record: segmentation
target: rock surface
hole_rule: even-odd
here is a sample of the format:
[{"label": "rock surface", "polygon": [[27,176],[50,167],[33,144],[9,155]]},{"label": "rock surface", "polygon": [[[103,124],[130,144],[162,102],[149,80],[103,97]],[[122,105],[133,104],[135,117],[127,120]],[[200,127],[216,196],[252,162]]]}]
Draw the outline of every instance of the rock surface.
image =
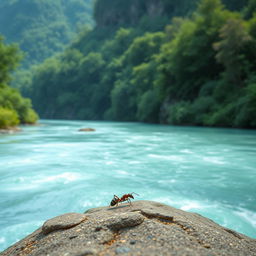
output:
[{"label": "rock surface", "polygon": [[91,209],[82,214],[71,213],[59,216],[45,222],[44,226],[6,250],[0,254],[2,256],[12,255],[17,256],[29,255],[34,256],[74,256],[97,255],[203,255],[211,256],[216,255],[256,255],[256,240],[231,230],[218,225],[212,221],[197,214],[185,212],[160,203],[149,201],[134,201],[131,206],[128,204],[121,204],[116,207],[103,207]]}]

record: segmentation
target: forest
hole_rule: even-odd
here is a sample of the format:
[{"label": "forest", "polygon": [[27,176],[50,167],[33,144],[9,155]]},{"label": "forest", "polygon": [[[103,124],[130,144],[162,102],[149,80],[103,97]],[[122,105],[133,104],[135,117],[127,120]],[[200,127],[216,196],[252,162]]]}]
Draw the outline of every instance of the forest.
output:
[{"label": "forest", "polygon": [[37,64],[41,62],[46,58],[51,56],[59,51],[63,51],[68,43],[70,43],[75,35],[77,33],[82,29],[93,24],[91,16],[92,14],[92,0],[39,0],[1,0],[0,5],[0,32],[5,38],[7,43],[18,43],[20,47],[25,54],[22,60],[22,66],[26,68],[33,64]]},{"label": "forest", "polygon": [[31,100],[27,98],[23,98],[17,89],[11,88],[10,84],[16,87],[29,82],[32,75],[30,67],[39,64],[49,57],[64,50],[78,32],[93,25],[92,16],[92,0],[53,0],[1,0],[0,5],[0,35],[0,65],[0,128],[7,128],[26,123],[35,123],[39,117],[32,108]]},{"label": "forest", "polygon": [[24,96],[31,98],[34,106],[41,118],[95,120],[133,121],[168,124],[250,128],[256,128],[256,5],[256,0],[233,1],[207,0],[158,0],[128,0],[124,2],[119,0],[96,0],[94,7],[95,27],[82,29],[74,41],[64,51],[49,58],[40,64],[34,65],[14,83],[22,92]]}]

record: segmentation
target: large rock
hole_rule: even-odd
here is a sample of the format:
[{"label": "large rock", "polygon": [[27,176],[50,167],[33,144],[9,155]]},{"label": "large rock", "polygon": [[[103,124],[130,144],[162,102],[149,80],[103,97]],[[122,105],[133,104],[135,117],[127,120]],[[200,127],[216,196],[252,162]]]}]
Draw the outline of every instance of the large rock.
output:
[{"label": "large rock", "polygon": [[45,222],[42,228],[39,229],[27,237],[6,250],[0,254],[2,256],[12,255],[17,256],[29,255],[34,256],[73,256],[96,255],[208,255],[256,255],[256,240],[231,230],[218,225],[212,221],[197,214],[185,212],[160,203],[149,201],[137,201],[130,204],[122,204],[116,207],[104,207],[91,209],[82,214],[78,214],[72,213],[59,216]]}]

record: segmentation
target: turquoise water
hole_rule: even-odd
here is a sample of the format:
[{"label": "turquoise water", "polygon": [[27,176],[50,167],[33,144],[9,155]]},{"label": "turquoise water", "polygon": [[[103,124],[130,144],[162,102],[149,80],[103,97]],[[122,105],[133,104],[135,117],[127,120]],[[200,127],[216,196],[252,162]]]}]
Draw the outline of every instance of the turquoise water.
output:
[{"label": "turquoise water", "polygon": [[[218,223],[252,237],[256,238],[256,131],[189,127],[178,127],[130,123],[67,121],[49,121],[41,120],[41,126],[23,127],[23,132],[12,135],[0,135],[0,251],[27,235],[41,225],[45,220],[67,212],[83,212],[88,208],[109,205],[114,193],[120,196],[124,193],[135,192],[139,194],[136,199],[156,200],[184,210],[196,212],[212,219]],[[90,127],[95,128],[96,132],[78,132],[78,128]]]}]

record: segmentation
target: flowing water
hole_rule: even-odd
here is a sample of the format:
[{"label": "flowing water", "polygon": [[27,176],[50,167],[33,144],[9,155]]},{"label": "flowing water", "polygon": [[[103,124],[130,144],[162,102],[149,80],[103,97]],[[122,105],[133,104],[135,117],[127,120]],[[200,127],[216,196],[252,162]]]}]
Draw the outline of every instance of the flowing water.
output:
[{"label": "flowing water", "polygon": [[[256,131],[246,130],[187,127],[179,127],[129,123],[71,121],[54,121],[42,120],[40,126],[23,127],[23,132],[11,135],[0,135],[0,251],[4,249],[33,231],[41,225],[44,221],[57,215],[69,212],[83,212],[89,208],[108,205],[114,194],[120,196],[125,193],[135,192],[139,194],[135,199],[155,200],[184,210],[196,212],[212,219],[218,223],[252,237],[256,238]],[[79,132],[78,128],[90,127],[95,128],[96,132]]]}]

